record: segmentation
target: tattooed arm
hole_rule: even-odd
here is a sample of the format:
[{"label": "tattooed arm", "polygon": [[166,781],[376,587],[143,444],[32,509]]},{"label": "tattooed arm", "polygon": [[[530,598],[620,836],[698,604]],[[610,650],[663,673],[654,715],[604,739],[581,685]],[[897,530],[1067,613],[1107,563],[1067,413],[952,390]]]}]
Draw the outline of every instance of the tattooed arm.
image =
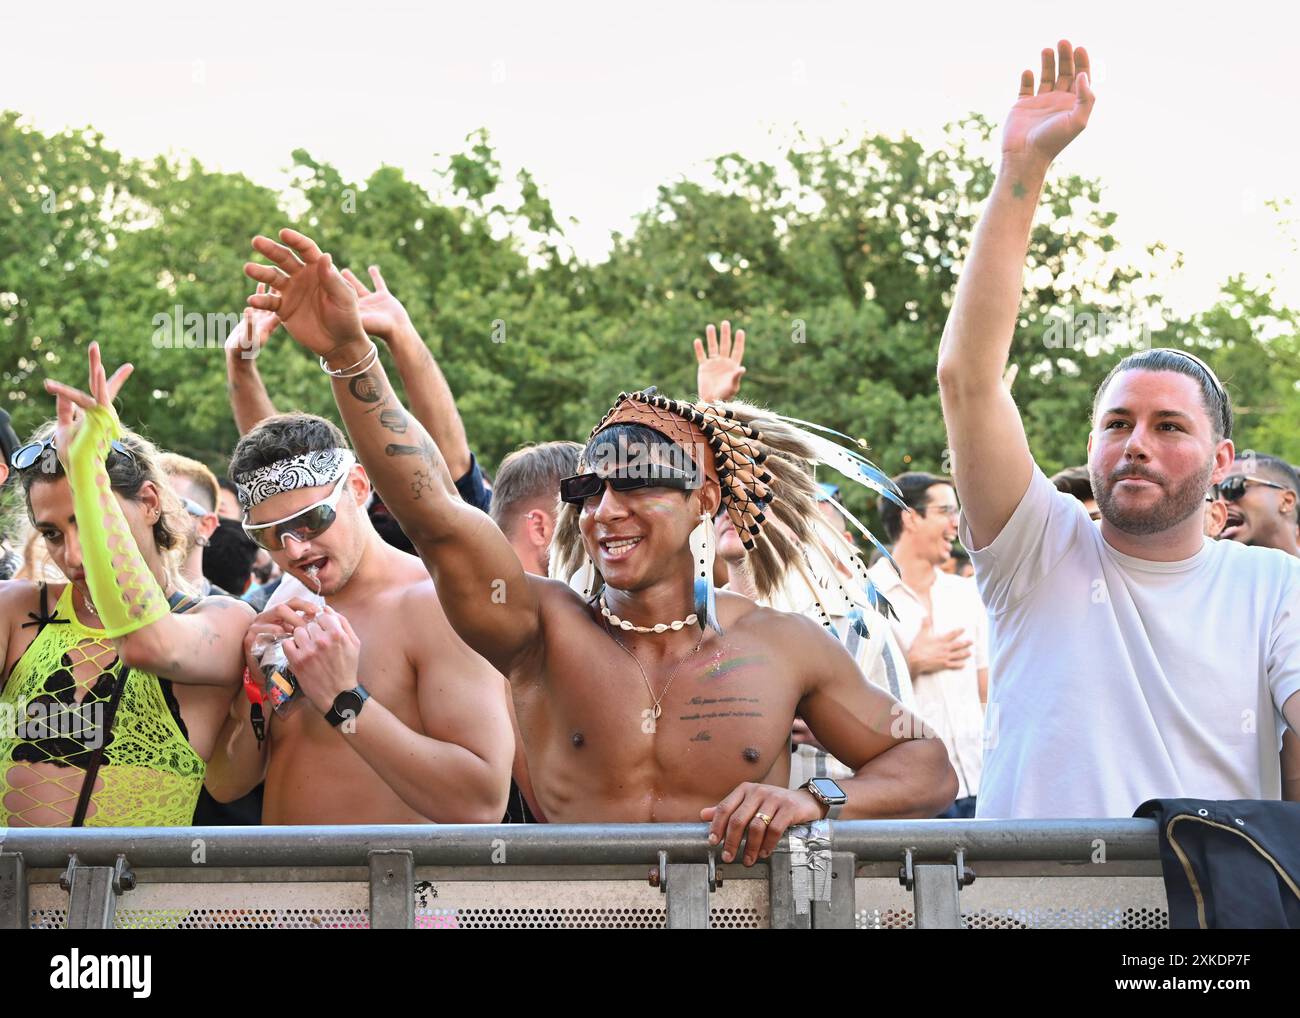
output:
[{"label": "tattooed arm", "polygon": [[464,426],[448,383],[432,354],[416,330],[405,308],[389,289],[377,265],[371,265],[368,270],[376,289],[372,292],[348,269],[341,272],[357,293],[363,326],[368,335],[380,337],[387,344],[406,393],[411,412],[435,441],[453,478],[462,478],[471,468],[471,454]]},{"label": "tattooed arm", "polygon": [[[501,671],[507,673],[520,655],[540,645],[541,625],[537,595],[507,539],[485,514],[460,500],[444,458],[424,427],[398,401],[381,364],[376,360],[363,372],[332,382],[336,401],[358,457],[392,513],[418,550],[436,584],[440,601],[458,636]],[[292,230],[281,230],[281,244],[264,237],[255,238],[253,247],[276,264],[247,263],[244,270],[251,278],[268,284],[275,292],[249,296],[250,306],[275,311],[292,338],[323,358],[333,371],[369,362],[373,348],[363,329],[356,291],[312,240]]]},{"label": "tattooed arm", "polygon": [[1088,82],[1089,63],[1085,50],[1059,43],[1059,74],[1053,50],[1043,50],[1040,91],[1034,95],[1032,71],[1022,73],[1019,97],[1004,126],[1001,165],[993,192],[976,232],[969,257],[963,269],[939,351],[938,378],[955,479],[966,521],[978,549],[988,546],[1002,530],[1027,490],[1034,465],[1017,407],[1003,380],[1020,306],[1023,273],[1034,212],[1050,161],[1085,127],[1095,101]]}]

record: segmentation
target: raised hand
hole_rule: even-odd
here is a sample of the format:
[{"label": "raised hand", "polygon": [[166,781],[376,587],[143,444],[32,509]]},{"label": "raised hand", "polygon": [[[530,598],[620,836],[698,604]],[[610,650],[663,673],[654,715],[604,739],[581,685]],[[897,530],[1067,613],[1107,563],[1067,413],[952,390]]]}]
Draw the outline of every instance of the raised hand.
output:
[{"label": "raised hand", "polygon": [[698,364],[697,373],[697,388],[701,402],[723,401],[734,399],[740,391],[740,380],[746,370],[742,365],[745,343],[745,330],[737,330],[733,347],[730,322],[724,320],[721,325],[721,344],[714,326],[710,323],[705,330],[708,343],[707,355],[702,341],[698,337],[693,341]]},{"label": "raised hand", "polygon": [[[246,360],[254,359],[259,355],[269,338],[281,324],[278,316],[273,312],[247,307],[240,322],[225,340],[225,350],[229,353],[237,352]],[[266,283],[258,283],[256,292],[259,296],[267,293]]]},{"label": "raised hand", "polygon": [[84,419],[84,412],[99,406],[112,410],[112,405],[126,380],[134,369],[129,362],[118,368],[110,379],[106,377],[98,342],[92,342],[88,349],[89,372],[89,393],[51,379],[45,379],[44,386],[46,391],[55,396],[57,401],[55,447],[61,461],[66,465],[66,456]]},{"label": "raised hand", "polygon": [[295,341],[323,357],[351,343],[366,343],[355,290],[333,265],[330,255],[322,252],[311,238],[285,228],[279,234],[282,244],[262,236],[254,237],[253,248],[276,264],[268,265],[250,262],[245,264],[245,274],[255,281],[266,284],[271,291],[248,296],[247,304],[255,309],[274,312]]},{"label": "raised hand", "polygon": [[1090,87],[1090,67],[1088,55],[1082,47],[1075,50],[1067,40],[1061,40],[1055,53],[1049,48],[1043,49],[1039,91],[1034,93],[1034,76],[1031,70],[1022,71],[1019,98],[1013,107],[1004,126],[1002,148],[1004,158],[1029,159],[1046,166],[1085,128],[1096,99]]},{"label": "raised hand", "polygon": [[387,287],[378,266],[372,265],[368,270],[376,290],[372,292],[347,268],[342,269],[342,275],[356,292],[363,328],[367,334],[378,337],[390,345],[395,338],[413,330],[413,325],[405,308]]}]

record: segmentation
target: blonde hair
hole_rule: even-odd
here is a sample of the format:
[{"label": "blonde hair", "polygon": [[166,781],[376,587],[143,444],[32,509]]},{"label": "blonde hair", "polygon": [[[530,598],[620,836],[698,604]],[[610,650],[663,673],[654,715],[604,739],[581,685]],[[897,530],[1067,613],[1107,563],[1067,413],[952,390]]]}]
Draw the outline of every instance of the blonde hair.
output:
[{"label": "blonde hair", "polygon": [[166,475],[187,479],[202,490],[208,501],[202,507],[214,513],[220,498],[220,485],[213,471],[200,461],[172,452],[162,452],[159,457],[159,464]]}]

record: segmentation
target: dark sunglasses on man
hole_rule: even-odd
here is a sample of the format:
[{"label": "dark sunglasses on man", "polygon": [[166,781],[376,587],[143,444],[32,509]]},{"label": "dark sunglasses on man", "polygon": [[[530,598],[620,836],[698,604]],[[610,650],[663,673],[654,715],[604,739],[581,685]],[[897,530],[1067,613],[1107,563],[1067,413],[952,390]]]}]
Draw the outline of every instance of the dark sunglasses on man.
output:
[{"label": "dark sunglasses on man", "polygon": [[1261,485],[1284,491],[1289,489],[1283,485],[1261,478],[1238,474],[1229,477],[1215,486],[1214,491],[1217,496],[1228,502],[1234,502],[1240,500],[1245,494],[1249,485]]},{"label": "dark sunglasses on man", "polygon": [[[28,443],[15,450],[10,460],[11,466],[17,470],[27,470],[47,457],[51,458],[44,470],[50,473],[54,472],[56,449],[53,436],[42,441],[36,441]],[[108,462],[112,462],[114,454],[134,459],[130,451],[121,441],[112,440]]]},{"label": "dark sunglasses on man", "polygon": [[607,483],[617,492],[626,492],[648,487],[663,487],[681,490],[688,490],[698,487],[698,481],[690,474],[662,471],[647,471],[640,470],[633,472],[619,472],[604,476],[592,472],[584,473],[562,478],[560,482],[560,497],[562,501],[581,507],[587,499],[602,494]]},{"label": "dark sunglasses on man", "polygon": [[288,517],[262,524],[243,523],[244,532],[260,547],[271,552],[283,549],[284,537],[291,537],[302,544],[323,534],[337,518],[336,507],[351,470],[345,470],[335,483],[333,490],[327,497]]}]

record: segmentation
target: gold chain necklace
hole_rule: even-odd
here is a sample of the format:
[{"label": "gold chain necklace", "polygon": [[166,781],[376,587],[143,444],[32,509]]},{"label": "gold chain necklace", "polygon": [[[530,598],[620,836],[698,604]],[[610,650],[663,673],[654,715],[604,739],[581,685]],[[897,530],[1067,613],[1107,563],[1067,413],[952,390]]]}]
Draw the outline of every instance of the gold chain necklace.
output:
[{"label": "gold chain necklace", "polygon": [[661,702],[668,692],[677,673],[685,662],[696,654],[702,645],[704,638],[703,634],[692,651],[683,657],[674,668],[660,696],[656,698],[645,671],[638,658],[612,631],[607,629],[615,643],[630,656],[637,665],[653,704],[652,716],[655,721],[661,717]]}]

